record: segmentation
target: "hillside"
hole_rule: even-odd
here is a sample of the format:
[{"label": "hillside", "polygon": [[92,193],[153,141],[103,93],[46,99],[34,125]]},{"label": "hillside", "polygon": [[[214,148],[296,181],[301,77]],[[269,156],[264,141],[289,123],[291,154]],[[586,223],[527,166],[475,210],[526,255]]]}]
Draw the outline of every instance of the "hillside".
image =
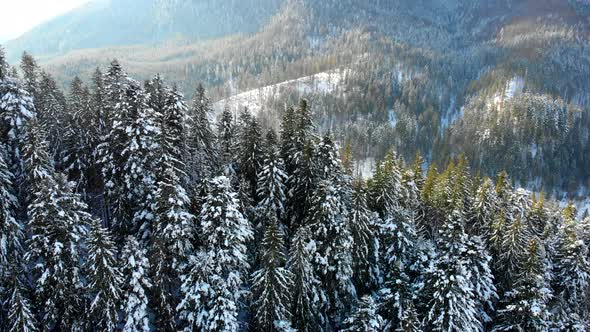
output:
[{"label": "hillside", "polygon": [[[96,75],[89,90],[77,79],[66,97],[46,73],[36,82],[33,67],[24,65],[25,79],[14,76],[0,51],[0,251],[0,326],[16,331],[68,331],[75,327],[82,331],[205,331],[347,331],[378,332],[394,330],[429,331],[567,331],[573,326],[586,329],[590,315],[590,262],[588,258],[590,218],[578,218],[576,208],[514,186],[505,171],[490,179],[471,172],[465,157],[456,158],[440,169],[423,170],[422,158],[410,164],[393,151],[366,174],[368,181],[354,178],[351,150],[340,147],[333,137],[318,130],[307,100],[287,104],[279,125],[280,136],[251,113],[242,110],[237,118],[226,109],[217,123],[210,122],[211,104],[201,86],[191,103],[158,76],[142,84],[127,74],[117,61],[112,61],[104,75]],[[326,95],[348,95],[338,90],[354,71],[346,69],[299,78],[238,95],[232,100],[255,107],[273,91],[283,89],[305,94],[314,90]],[[510,82],[496,106],[526,96],[517,79]],[[392,127],[402,120],[390,115]]]},{"label": "hillside", "polygon": [[152,44],[175,39],[184,40],[195,40],[212,39],[238,33],[248,33],[258,31],[278,9],[282,0],[230,0],[221,2],[212,0],[94,0],[81,7],[37,27],[20,37],[6,43],[7,55],[10,60],[16,59],[25,50],[33,54],[43,56],[52,56],[61,55],[72,50],[127,45]]},{"label": "hillside", "polygon": [[[535,190],[564,190],[571,193],[580,191],[573,187],[586,185],[589,178],[586,156],[590,140],[583,129],[587,125],[590,100],[589,4],[585,1],[565,0],[518,0],[465,2],[452,0],[394,1],[314,1],[304,0],[225,2],[221,9],[210,1],[177,1],[169,2],[127,0],[116,3],[117,15],[108,14],[115,6],[114,2],[96,2],[49,23],[6,45],[12,58],[28,45],[41,63],[65,89],[76,74],[87,82],[97,66],[105,68],[112,58],[117,58],[131,75],[145,81],[158,72],[190,98],[199,82],[203,83],[212,99],[222,106],[227,102],[235,109],[245,106],[265,109],[263,116],[269,124],[276,124],[285,101],[292,102],[304,94],[313,101],[315,119],[322,130],[331,130],[341,142],[350,144],[356,159],[381,159],[392,146],[408,161],[419,152],[435,164],[443,165],[458,154],[467,153],[472,167],[490,175],[505,169],[521,184]],[[559,136],[559,127],[547,129],[544,136],[529,140],[533,120],[506,122],[520,139],[507,138],[507,132],[490,129],[494,120],[503,117],[504,104],[516,111],[530,106],[530,99],[566,105],[570,139]],[[322,86],[306,85],[310,88],[303,94],[291,83],[338,70],[345,67],[350,73],[327,94]],[[48,46],[45,52],[36,38],[52,41],[59,39],[42,35],[49,32],[63,35],[62,47]],[[101,25],[123,24],[124,28],[112,28],[126,33],[103,32],[85,25],[95,19]],[[135,6],[150,7],[136,19],[129,18]],[[571,146],[571,151],[562,156],[554,152],[556,146]],[[495,108],[477,106],[498,103]],[[483,117],[488,121],[473,121]],[[518,97],[523,93],[531,98]]]}]

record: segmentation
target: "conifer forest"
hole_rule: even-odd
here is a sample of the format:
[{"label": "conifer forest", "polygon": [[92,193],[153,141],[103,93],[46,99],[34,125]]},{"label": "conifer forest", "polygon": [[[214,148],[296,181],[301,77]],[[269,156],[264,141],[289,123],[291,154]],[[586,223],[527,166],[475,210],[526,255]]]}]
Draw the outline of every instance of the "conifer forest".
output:
[{"label": "conifer forest", "polygon": [[590,219],[581,217],[573,204],[564,207],[542,194],[514,186],[511,175],[502,171],[489,177],[471,169],[467,156],[458,155],[442,165],[426,161],[420,154],[408,159],[391,148],[368,178],[354,171],[354,154],[329,131],[318,128],[313,117],[314,104],[305,99],[275,109],[281,116],[278,127],[269,126],[245,108],[236,113],[227,108],[216,117],[206,90],[196,83],[192,100],[186,99],[177,87],[156,74],[142,83],[131,77],[117,60],[95,71],[88,83],[74,77],[65,90],[26,53],[17,66],[10,67],[2,51],[0,61],[0,332],[58,331],[351,331],[585,331],[590,329]]},{"label": "conifer forest", "polygon": [[0,0],[0,332],[590,332],[590,0]]}]

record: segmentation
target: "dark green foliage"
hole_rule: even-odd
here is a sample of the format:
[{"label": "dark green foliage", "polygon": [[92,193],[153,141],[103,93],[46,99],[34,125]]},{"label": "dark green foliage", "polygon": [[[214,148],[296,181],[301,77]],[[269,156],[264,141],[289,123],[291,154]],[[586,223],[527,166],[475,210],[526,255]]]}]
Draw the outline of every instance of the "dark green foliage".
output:
[{"label": "dark green foliage", "polygon": [[267,224],[261,248],[262,252],[261,263],[261,268],[253,274],[252,288],[254,295],[253,305],[255,318],[258,329],[265,331],[275,331],[275,321],[290,321],[291,317],[290,309],[291,303],[290,293],[293,282],[291,272],[285,268],[285,253],[283,240],[283,236],[273,211],[269,211]]},{"label": "dark green foliage", "polygon": [[313,263],[314,255],[316,250],[315,243],[310,241],[311,234],[308,227],[299,227],[293,238],[289,255],[288,267],[293,277],[293,287],[291,291],[292,304],[293,326],[299,331],[323,331],[326,321],[327,298],[317,274],[314,270]]},{"label": "dark green foliage", "polygon": [[86,268],[89,282],[88,286],[91,291],[90,308],[89,306],[91,320],[94,326],[104,331],[114,331],[118,322],[118,311],[121,298],[121,289],[123,281],[116,257],[116,250],[115,245],[108,231],[101,226],[98,221],[94,221],[91,225],[88,241],[88,260]]},{"label": "dark green foliage", "polygon": [[258,201],[256,194],[257,192],[257,176],[262,169],[265,157],[263,147],[264,141],[261,129],[257,119],[248,114],[247,110],[243,112],[248,115],[244,117],[240,116],[238,152],[239,163],[239,172],[242,179],[246,182],[250,189],[249,195],[254,201]]},{"label": "dark green foliage", "polygon": [[230,110],[225,108],[218,123],[218,131],[220,155],[220,164],[225,175],[234,176],[236,171],[235,167],[236,157],[235,155],[237,139],[235,131],[234,118]]},{"label": "dark green foliage", "polygon": [[211,103],[205,92],[203,86],[199,84],[196,91],[191,109],[189,111],[189,118],[190,130],[188,134],[188,147],[191,157],[188,162],[189,173],[193,184],[201,182],[210,177],[217,172],[218,164],[218,157],[216,146],[216,136],[212,129],[209,118],[212,112]]}]

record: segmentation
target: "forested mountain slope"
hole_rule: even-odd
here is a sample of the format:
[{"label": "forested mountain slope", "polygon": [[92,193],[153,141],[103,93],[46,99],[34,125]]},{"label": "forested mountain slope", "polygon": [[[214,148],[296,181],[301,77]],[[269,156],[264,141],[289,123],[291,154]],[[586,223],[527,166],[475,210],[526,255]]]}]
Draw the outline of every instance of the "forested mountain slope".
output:
[{"label": "forested mountain slope", "polygon": [[[442,165],[462,153],[468,154],[473,167],[489,175],[503,169],[509,170],[513,180],[532,189],[583,194],[590,177],[587,157],[590,139],[587,132],[590,95],[589,4],[583,0],[544,0],[460,1],[452,0],[392,1],[376,0],[312,1],[304,0],[225,2],[221,8],[207,1],[181,1],[165,2],[128,0],[107,5],[128,16],[141,3],[147,8],[137,20],[106,15],[105,3],[87,16],[115,19],[125,26],[116,37],[134,36],[134,41],[114,40],[62,49],[84,48],[56,56],[54,51],[34,51],[43,66],[65,88],[76,74],[88,82],[97,66],[106,67],[112,58],[117,58],[138,79],[147,80],[156,72],[177,85],[190,98],[197,83],[202,82],[218,105],[235,101],[240,93],[329,72],[347,72],[346,78],[329,94],[316,90],[283,89],[264,98],[265,117],[269,123],[281,119],[284,101],[294,103],[303,95],[314,103],[314,117],[322,131],[331,130],[344,145],[348,144],[357,159],[371,158],[382,159],[392,146],[408,161],[419,151],[430,162]],[[68,26],[56,19],[54,29],[44,28],[24,36],[22,40],[35,37],[44,31],[63,31]],[[8,43],[7,48],[14,58],[25,46]],[[73,32],[72,41],[89,28],[81,26]],[[148,34],[133,33],[141,24]],[[564,110],[565,115],[553,114],[555,109]],[[543,129],[529,127],[542,122]],[[102,37],[113,35],[94,31]]]},{"label": "forested mountain slope", "polygon": [[14,40],[7,43],[8,55],[9,59],[15,59],[25,50],[37,55],[58,55],[72,50],[110,46],[145,44],[152,44],[173,39],[184,39],[193,40],[217,38],[236,33],[257,32],[277,11],[282,0],[231,0],[222,2],[207,0],[93,0],[81,7],[37,27]]},{"label": "forested mountain slope", "polygon": [[[49,75],[38,70],[31,55],[24,55],[20,72],[11,71],[0,50],[0,298],[0,331],[161,331],[212,332],[269,331],[278,332],[487,331],[583,331],[590,328],[590,217],[578,218],[573,204],[563,209],[551,200],[513,185],[506,171],[490,177],[476,175],[463,155],[438,168],[431,164],[425,173],[423,159],[407,160],[391,149],[367,181],[354,175],[352,149],[340,147],[332,134],[320,132],[314,120],[314,106],[305,99],[282,106],[278,132],[245,109],[236,116],[227,108],[216,123],[210,121],[212,106],[205,89],[198,85],[190,102],[158,74],[140,84],[115,60],[103,72],[96,71],[89,85],[75,78],[66,94]],[[562,115],[564,104],[552,103],[521,94],[531,105],[546,104]],[[507,112],[515,112],[515,106],[505,105]],[[508,91],[518,91],[516,82]]]}]

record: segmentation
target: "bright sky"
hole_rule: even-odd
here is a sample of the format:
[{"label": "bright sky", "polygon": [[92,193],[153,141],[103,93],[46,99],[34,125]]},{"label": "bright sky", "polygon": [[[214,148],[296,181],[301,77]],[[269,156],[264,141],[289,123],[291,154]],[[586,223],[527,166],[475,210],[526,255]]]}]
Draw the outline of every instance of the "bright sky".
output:
[{"label": "bright sky", "polygon": [[0,42],[17,37],[31,29],[39,24],[79,6],[90,0],[0,0],[2,9],[0,24]]}]

